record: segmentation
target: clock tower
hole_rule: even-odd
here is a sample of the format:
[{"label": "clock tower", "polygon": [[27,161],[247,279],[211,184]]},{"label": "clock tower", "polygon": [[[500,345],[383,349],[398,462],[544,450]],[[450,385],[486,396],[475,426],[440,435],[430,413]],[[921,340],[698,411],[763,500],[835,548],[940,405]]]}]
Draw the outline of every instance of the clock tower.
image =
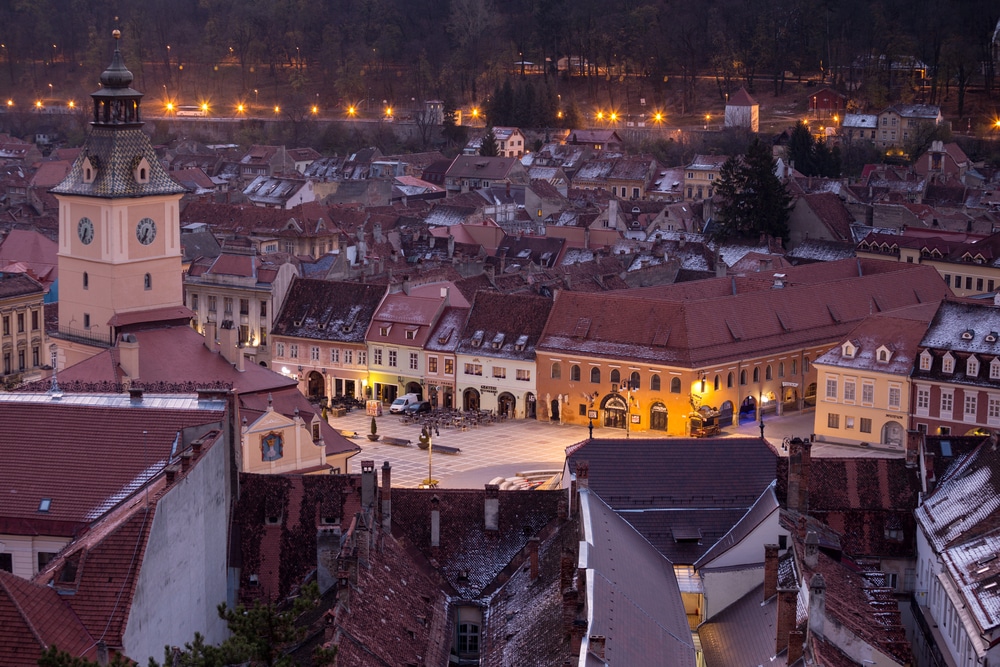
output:
[{"label": "clock tower", "polygon": [[70,365],[114,344],[118,333],[155,322],[182,321],[192,315],[183,305],[182,269],[178,203],[185,190],[164,171],[146,134],[142,130],[140,104],[143,94],[131,88],[133,75],[125,66],[118,44],[121,32],[114,30],[115,48],[111,64],[100,76],[101,88],[93,94],[92,130],[66,178],[51,190],[59,203],[59,346],[63,352],[59,366]]}]

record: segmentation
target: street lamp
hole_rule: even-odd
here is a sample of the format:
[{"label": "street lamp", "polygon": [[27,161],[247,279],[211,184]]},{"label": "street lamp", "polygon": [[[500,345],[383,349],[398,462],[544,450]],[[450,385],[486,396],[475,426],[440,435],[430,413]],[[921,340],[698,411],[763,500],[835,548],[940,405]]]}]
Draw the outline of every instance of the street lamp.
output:
[{"label": "street lamp", "polygon": [[421,434],[419,438],[421,445],[425,445],[428,452],[428,475],[427,479],[423,480],[421,484],[421,488],[435,488],[439,484],[437,480],[433,479],[432,470],[432,461],[433,445],[431,431],[429,427],[425,425],[421,430]]}]

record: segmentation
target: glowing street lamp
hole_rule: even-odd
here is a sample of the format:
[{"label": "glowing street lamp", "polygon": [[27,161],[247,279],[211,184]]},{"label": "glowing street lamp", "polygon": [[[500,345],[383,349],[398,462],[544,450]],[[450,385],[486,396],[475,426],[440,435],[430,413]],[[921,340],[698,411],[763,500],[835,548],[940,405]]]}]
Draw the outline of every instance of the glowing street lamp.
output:
[{"label": "glowing street lamp", "polygon": [[8,108],[12,108],[14,106],[14,102],[12,99],[8,99],[6,104]]},{"label": "glowing street lamp", "polygon": [[207,114],[209,110],[209,106],[207,102],[203,102],[201,105],[201,110]]},{"label": "glowing street lamp", "polygon": [[71,100],[68,102],[68,106],[70,109],[74,109],[75,107],[75,101]]},{"label": "glowing street lamp", "polygon": [[355,117],[357,112],[356,108],[352,105],[347,108],[347,113],[349,117],[353,118]]},{"label": "glowing street lamp", "polygon": [[280,107],[277,105],[275,105],[273,109],[273,110],[276,115],[280,113]]},{"label": "glowing street lamp", "polygon": [[1000,118],[998,118],[994,123],[994,128],[998,130],[1000,130]]},{"label": "glowing street lamp", "polygon": [[391,106],[387,106],[385,112],[385,117],[387,118],[391,118],[392,116],[392,110]]},{"label": "glowing street lamp", "polygon": [[313,115],[317,115],[319,110],[317,105],[312,105],[311,108],[311,112]]},{"label": "glowing street lamp", "polygon": [[596,120],[599,121],[603,121],[604,119],[604,112],[600,110],[599,109],[596,113]]},{"label": "glowing street lamp", "polygon": [[41,100],[36,100],[35,104],[35,108],[40,110],[43,106],[43,104]]},{"label": "glowing street lamp", "polygon": [[167,102],[165,106],[166,111],[171,113],[175,111],[175,106],[173,102]]},{"label": "glowing street lamp", "polygon": [[245,105],[242,103],[238,103],[236,107],[237,114],[241,115],[245,113],[246,109]]},{"label": "glowing street lamp", "polygon": [[618,121],[618,115],[616,112],[612,111],[609,115],[609,121],[613,123]]},{"label": "glowing street lamp", "polygon": [[471,112],[471,114],[474,120],[478,120],[479,118],[480,112],[478,108],[474,107]]},{"label": "glowing street lamp", "polygon": [[653,116],[654,123],[659,124],[661,124],[664,120],[664,116],[662,112],[655,112]]}]

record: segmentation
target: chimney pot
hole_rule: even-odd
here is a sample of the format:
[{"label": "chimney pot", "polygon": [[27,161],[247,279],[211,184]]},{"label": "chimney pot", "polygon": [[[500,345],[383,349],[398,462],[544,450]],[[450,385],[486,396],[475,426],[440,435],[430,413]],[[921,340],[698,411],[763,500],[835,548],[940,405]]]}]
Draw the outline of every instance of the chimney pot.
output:
[{"label": "chimney pot", "polygon": [[489,531],[497,531],[499,527],[498,525],[499,513],[499,485],[493,484],[487,484],[485,488],[485,506],[484,511],[485,529]]},{"label": "chimney pot", "polygon": [[384,461],[382,468],[382,517],[383,529],[387,532],[391,531],[391,466],[389,461]]},{"label": "chimney pot", "polygon": [[133,388],[128,389],[131,404],[140,404],[143,402],[143,398],[144,390],[140,388]]},{"label": "chimney pot", "polygon": [[589,487],[589,461],[576,461],[576,470],[577,486],[581,489]]},{"label": "chimney pot", "polygon": [[440,522],[439,499],[437,495],[434,495],[431,500],[431,547],[440,547]]},{"label": "chimney pot", "polygon": [[592,635],[589,639],[589,651],[603,660],[605,657],[605,653],[606,637],[603,635]]},{"label": "chimney pot", "polygon": [[190,468],[192,457],[192,451],[185,451],[180,454],[181,470],[182,472],[186,472]]},{"label": "chimney pot", "polygon": [[804,632],[797,630],[792,630],[789,634],[786,664],[791,665],[801,659],[803,655],[803,649],[805,638]]}]

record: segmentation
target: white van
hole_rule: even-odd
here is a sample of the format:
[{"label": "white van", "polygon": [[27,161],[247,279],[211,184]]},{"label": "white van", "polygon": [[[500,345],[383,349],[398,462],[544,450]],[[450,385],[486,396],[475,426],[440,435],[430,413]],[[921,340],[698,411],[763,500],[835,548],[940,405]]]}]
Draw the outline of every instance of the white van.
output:
[{"label": "white van", "polygon": [[418,395],[414,393],[408,393],[399,397],[390,405],[389,412],[393,414],[402,413],[405,408],[410,404],[418,402],[420,399]]}]

